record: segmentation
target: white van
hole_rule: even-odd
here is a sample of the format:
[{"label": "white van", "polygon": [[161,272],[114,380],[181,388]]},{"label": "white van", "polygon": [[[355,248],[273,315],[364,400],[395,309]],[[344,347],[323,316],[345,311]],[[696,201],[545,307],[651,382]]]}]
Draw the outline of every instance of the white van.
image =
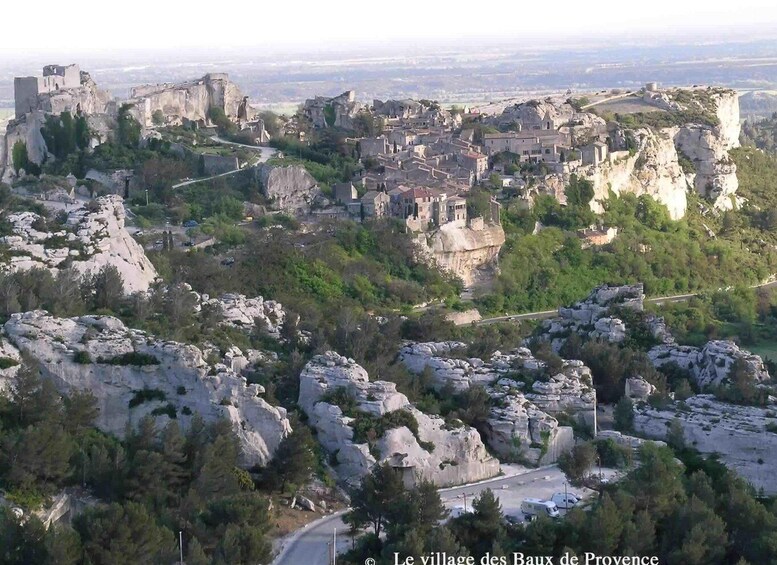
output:
[{"label": "white van", "polygon": [[521,510],[527,520],[531,520],[541,515],[547,516],[553,518],[558,518],[560,515],[559,511],[556,505],[553,501],[537,499],[538,498],[528,498],[523,500],[521,506]]},{"label": "white van", "polygon": [[576,506],[582,500],[579,496],[573,493],[557,493],[552,496],[551,501],[555,503],[558,508],[561,509],[568,510]]}]

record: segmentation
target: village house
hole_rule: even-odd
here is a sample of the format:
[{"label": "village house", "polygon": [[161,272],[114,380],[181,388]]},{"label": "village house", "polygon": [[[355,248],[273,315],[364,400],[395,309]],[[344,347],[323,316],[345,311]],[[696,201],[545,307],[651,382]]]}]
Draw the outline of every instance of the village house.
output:
[{"label": "village house", "polygon": [[457,162],[464,168],[470,171],[474,174],[475,183],[481,181],[485,176],[488,169],[488,160],[487,156],[477,152],[471,151],[463,151],[457,155]]},{"label": "village house", "polygon": [[375,156],[385,154],[392,152],[388,139],[384,136],[380,136],[375,138],[364,138],[359,140],[359,150],[361,158]]},{"label": "village house", "polygon": [[598,166],[606,161],[608,156],[608,148],[606,144],[600,141],[595,142],[581,147],[582,165],[589,165]]},{"label": "village house", "polygon": [[349,183],[336,183],[332,185],[332,191],[335,202],[342,205],[346,205],[357,198],[358,194],[356,189],[352,183],[348,182]]},{"label": "village house", "polygon": [[583,248],[606,245],[612,242],[618,234],[618,227],[610,227],[608,228],[600,227],[601,228],[591,227],[576,231],[577,235],[582,241],[580,246]]},{"label": "village house", "polygon": [[390,210],[390,198],[388,194],[384,192],[372,191],[368,191],[361,199],[361,209],[364,217],[377,218],[388,217]]}]

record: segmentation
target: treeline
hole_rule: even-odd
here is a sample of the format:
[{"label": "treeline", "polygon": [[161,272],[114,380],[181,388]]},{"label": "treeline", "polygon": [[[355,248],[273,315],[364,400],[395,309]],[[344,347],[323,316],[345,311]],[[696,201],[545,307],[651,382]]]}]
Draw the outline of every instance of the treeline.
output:
[{"label": "treeline", "polygon": [[[506,520],[499,501],[489,489],[484,491],[471,503],[473,511],[440,523],[448,514],[433,486],[423,483],[413,489],[405,489],[398,475],[388,466],[377,467],[354,493],[351,511],[345,519],[355,529],[368,527],[368,533],[358,538],[355,548],[339,558],[340,562],[356,565],[371,557],[379,564],[393,564],[395,552],[421,563],[421,556],[441,552],[456,556],[473,556],[476,564],[487,555],[509,557],[518,552],[531,557],[552,556],[557,563],[563,555],[582,557],[588,551],[600,556],[627,555],[654,556],[667,565],[771,564],[777,552],[777,506],[774,501],[756,497],[754,490],[713,459],[704,460],[693,450],[681,449],[675,453],[669,448],[645,444],[639,449],[637,466],[618,484],[600,486],[599,497],[586,509],[575,508],[557,522],[543,516],[526,525]],[[595,459],[588,459],[589,468]]]},{"label": "treeline", "polygon": [[[49,380],[41,380],[33,364],[22,365],[8,397],[0,395],[0,484],[9,502],[22,507],[27,515],[20,520],[7,505],[0,508],[0,562],[10,565],[111,565],[119,563],[173,563],[179,554],[178,531],[183,533],[185,561],[190,564],[229,564],[267,562],[272,553],[267,534],[273,525],[269,499],[271,491],[292,492],[307,482],[317,466],[317,447],[307,428],[295,424],[298,429],[283,441],[272,464],[252,475],[238,467],[239,444],[227,419],[206,425],[196,414],[184,432],[175,420],[158,429],[152,417],[146,417],[121,441],[92,428],[99,413],[95,398],[88,392],[76,392],[60,397]],[[98,497],[70,526],[63,522],[46,529],[38,518],[28,513],[48,501],[51,496],[68,486],[82,487],[77,496]]]}]

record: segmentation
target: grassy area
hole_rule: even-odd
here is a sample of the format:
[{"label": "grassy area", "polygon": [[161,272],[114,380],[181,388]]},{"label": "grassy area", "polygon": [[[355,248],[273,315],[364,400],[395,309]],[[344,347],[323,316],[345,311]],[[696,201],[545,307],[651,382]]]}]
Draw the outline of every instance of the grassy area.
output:
[{"label": "grassy area", "polygon": [[774,361],[777,361],[777,340],[775,341],[765,341],[761,342],[756,345],[747,345],[743,347],[764,359],[768,358]]}]

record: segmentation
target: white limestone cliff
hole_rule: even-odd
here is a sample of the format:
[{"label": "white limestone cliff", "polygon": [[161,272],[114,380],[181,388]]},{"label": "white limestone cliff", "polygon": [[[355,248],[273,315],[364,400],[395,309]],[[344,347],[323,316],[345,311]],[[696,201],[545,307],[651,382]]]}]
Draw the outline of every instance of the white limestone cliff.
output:
[{"label": "white limestone cliff", "polygon": [[599,213],[604,212],[600,201],[608,199],[610,190],[617,195],[623,194],[648,195],[667,206],[671,219],[678,219],[684,216],[687,206],[687,196],[688,184],[684,173],[679,164],[672,133],[664,130],[654,131],[647,129],[639,129],[634,134],[638,144],[638,150],[632,155],[627,152],[621,152],[613,155],[611,160],[596,166],[587,167],[578,173],[594,184],[594,198],[591,204],[592,209]]},{"label": "white limestone cliff", "polygon": [[[396,385],[385,381],[370,381],[366,371],[352,360],[331,351],[314,357],[303,370],[300,376],[299,405],[307,415],[319,441],[336,462],[335,469],[341,480],[354,485],[376,464],[386,462],[442,486],[472,482],[492,477],[499,472],[499,462],[488,454],[476,430],[465,426],[449,430],[443,419],[425,414],[410,404],[406,396],[396,391]],[[405,426],[388,429],[381,438],[376,438],[372,452],[368,443],[354,443],[353,417],[344,414],[341,408],[325,400],[325,394],[343,388],[356,404],[356,410],[378,417],[399,410],[407,411],[418,424],[417,437]]]},{"label": "white limestone cliff", "polygon": [[257,169],[258,179],[261,185],[262,193],[273,202],[273,207],[283,212],[295,215],[301,215],[309,213],[312,205],[316,199],[320,197],[321,191],[316,180],[307,171],[302,165],[277,166],[273,165],[263,165]]},{"label": "white limestone cliff", "polygon": [[462,354],[467,345],[459,342],[407,343],[400,351],[400,359],[410,371],[418,374],[428,372],[436,390],[461,392],[473,386],[483,386],[492,399],[491,413],[485,426],[485,438],[490,448],[503,458],[538,464],[552,463],[574,443],[572,429],[559,424],[553,416],[563,414],[590,428],[595,429],[596,396],[590,371],[582,362],[575,360],[564,361],[561,369],[556,375],[544,376],[546,364],[535,358],[527,348],[519,348],[507,354],[496,351],[488,362],[475,358],[463,358]]},{"label": "white limestone cliff", "polygon": [[777,434],[769,429],[774,423],[774,407],[768,408],[734,405],[717,400],[711,395],[697,395],[686,400],[681,409],[675,403],[664,409],[656,409],[647,404],[638,405],[635,410],[634,429],[641,435],[660,440],[665,439],[670,425],[675,420],[681,424],[686,444],[706,454],[716,453],[723,463],[753,485],[757,489],[763,488],[767,495],[777,494],[777,475],[773,472],[777,462]]},{"label": "white limestone cliff", "polygon": [[10,247],[12,254],[9,262],[0,266],[3,270],[14,271],[45,267],[54,273],[67,266],[82,274],[94,274],[105,266],[115,266],[123,278],[125,292],[146,291],[157,276],[157,272],[141,247],[124,228],[125,213],[122,197],[113,195],[98,198],[89,205],[76,208],[69,212],[65,225],[56,233],[40,232],[33,227],[40,218],[37,214],[30,212],[11,214],[8,218],[13,227],[14,235],[2,237],[2,242]]},{"label": "white limestone cliff", "polygon": [[209,114],[210,108],[218,108],[224,111],[225,115],[234,121],[240,119],[247,120],[253,118],[255,113],[247,103],[246,98],[235,83],[230,80],[226,73],[210,73],[199,79],[177,84],[163,84],[138,86],[132,89],[130,99],[126,102],[132,106],[131,113],[145,129],[154,125],[153,118],[155,112],[161,112],[166,124],[179,124],[186,120],[205,124],[210,122]]},{"label": "white limestone cliff", "polygon": [[[74,318],[55,318],[42,310],[11,315],[3,328],[8,341],[36,364],[44,378],[50,379],[62,393],[74,390],[90,391],[97,399],[100,412],[96,424],[103,431],[123,438],[128,425],[136,425],[143,416],[152,415],[163,425],[171,412],[184,428],[195,414],[200,414],[207,422],[223,418],[229,420],[240,442],[242,464],[248,467],[267,463],[283,437],[291,431],[284,409],[270,405],[258,395],[263,391],[259,385],[249,385],[246,380],[222,364],[212,366],[207,363],[201,350],[195,346],[160,340],[144,332],[127,328],[119,319],[109,316],[85,316]],[[157,360],[155,364],[134,365],[109,361],[134,352]],[[154,397],[140,401],[145,391],[154,391]]]},{"label": "white limestone cliff", "polygon": [[453,224],[446,224],[432,232],[419,234],[416,239],[421,251],[441,268],[459,277],[467,287],[492,277],[497,269],[498,256],[505,239],[504,229],[498,224],[489,224],[473,226],[457,226]]}]

